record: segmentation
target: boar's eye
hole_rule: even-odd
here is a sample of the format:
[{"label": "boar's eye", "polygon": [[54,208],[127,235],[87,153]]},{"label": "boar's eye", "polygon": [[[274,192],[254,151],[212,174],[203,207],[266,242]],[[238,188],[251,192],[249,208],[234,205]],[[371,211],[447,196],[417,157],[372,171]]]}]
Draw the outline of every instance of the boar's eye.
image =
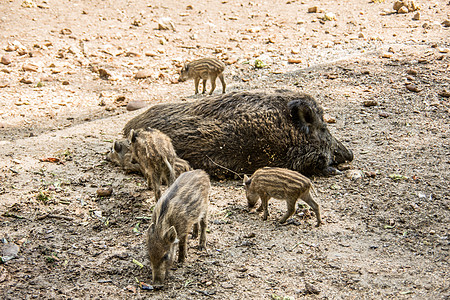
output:
[{"label": "boar's eye", "polygon": [[167,252],[163,257],[162,259],[165,261],[168,261],[169,259],[169,255]]}]

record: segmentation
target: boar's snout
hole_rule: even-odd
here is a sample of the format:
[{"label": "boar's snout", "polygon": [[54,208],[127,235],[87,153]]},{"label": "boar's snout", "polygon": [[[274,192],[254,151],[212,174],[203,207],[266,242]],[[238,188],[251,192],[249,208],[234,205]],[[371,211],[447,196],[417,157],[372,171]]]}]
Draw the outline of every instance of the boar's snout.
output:
[{"label": "boar's snout", "polygon": [[353,159],[353,152],[345,147],[340,141],[336,140],[335,139],[335,144],[333,148],[332,163],[330,164],[338,164],[343,163],[347,161],[352,161]]}]

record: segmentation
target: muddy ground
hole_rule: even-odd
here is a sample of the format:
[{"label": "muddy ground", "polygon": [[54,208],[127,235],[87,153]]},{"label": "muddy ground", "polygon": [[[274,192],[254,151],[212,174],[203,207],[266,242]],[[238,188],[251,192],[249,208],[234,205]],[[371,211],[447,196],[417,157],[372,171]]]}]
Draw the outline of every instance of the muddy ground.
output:
[{"label": "muddy ground", "polygon": [[[1,1],[0,26],[0,112],[0,253],[5,262],[0,264],[0,299],[167,299],[300,299],[449,299],[449,257],[450,105],[448,95],[450,84],[450,29],[442,23],[450,18],[450,3],[446,1],[415,1],[421,7],[419,20],[412,20],[417,11],[404,14],[391,13],[393,1],[223,1],[21,1]],[[324,108],[330,131],[355,153],[350,170],[339,176],[313,178],[325,225],[315,228],[314,216],[299,203],[297,212],[286,226],[276,222],[284,212],[286,203],[272,199],[269,204],[270,219],[262,221],[261,216],[247,212],[243,189],[239,180],[213,181],[210,210],[207,252],[197,251],[196,241],[190,240],[187,263],[172,270],[166,289],[157,291],[143,290],[139,282],[151,284],[151,272],[145,252],[144,237],[154,203],[153,193],[145,188],[145,180],[137,174],[127,174],[103,159],[112,141],[120,137],[124,124],[143,110],[127,112],[126,105],[135,100],[148,104],[182,101],[202,101],[204,96],[194,96],[193,81],[177,83],[177,73],[184,62],[203,56],[215,56],[226,62],[227,91],[250,89],[290,88],[312,94]],[[170,17],[176,30],[157,30],[160,17]],[[112,197],[97,197],[97,190],[104,187],[113,187]],[[334,13],[335,20],[325,21],[321,19],[328,12]],[[316,5],[322,12],[308,14],[308,9]],[[264,68],[255,68],[255,59],[262,61]],[[139,70],[147,78],[135,79]]]}]

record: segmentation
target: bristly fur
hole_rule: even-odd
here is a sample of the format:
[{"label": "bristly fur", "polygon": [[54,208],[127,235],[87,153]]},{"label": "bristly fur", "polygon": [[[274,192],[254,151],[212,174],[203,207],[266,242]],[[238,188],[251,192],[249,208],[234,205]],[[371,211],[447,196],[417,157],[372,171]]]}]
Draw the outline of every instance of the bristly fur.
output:
[{"label": "bristly fur", "polygon": [[189,162],[193,168],[203,169],[213,176],[220,177],[232,175],[226,168],[238,173],[252,173],[259,168],[266,166],[274,166],[292,169],[307,175],[316,174],[326,174],[332,164],[354,159],[353,154],[330,134],[323,120],[323,112],[311,95],[286,90],[252,91],[234,92],[219,96],[210,97],[201,101],[164,104],[153,106],[145,112],[129,121],[123,130],[126,136],[131,129],[152,127],[161,130],[171,138],[178,155]]}]

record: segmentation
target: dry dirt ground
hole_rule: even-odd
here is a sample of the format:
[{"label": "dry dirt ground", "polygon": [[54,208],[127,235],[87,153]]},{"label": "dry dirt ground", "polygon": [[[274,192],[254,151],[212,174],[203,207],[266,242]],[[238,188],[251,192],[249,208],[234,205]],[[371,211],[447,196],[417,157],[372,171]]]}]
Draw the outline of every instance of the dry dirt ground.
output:
[{"label": "dry dirt ground", "polygon": [[[167,299],[318,299],[450,299],[449,260],[450,102],[446,92],[450,91],[450,31],[441,23],[450,18],[450,3],[446,1],[415,1],[421,7],[419,20],[413,20],[414,12],[403,14],[391,13],[393,1],[246,1],[238,0],[212,1],[20,1],[13,0],[0,2],[0,86],[0,253],[4,262],[0,264],[0,299]],[[187,263],[172,271],[166,288],[158,291],[143,290],[139,282],[151,284],[151,272],[145,250],[144,237],[154,200],[152,191],[147,191],[143,177],[126,173],[104,160],[112,140],[120,138],[124,123],[142,111],[127,112],[125,107],[129,101],[143,101],[149,105],[172,101],[202,101],[204,96],[193,96],[193,82],[176,83],[177,73],[184,62],[203,56],[215,56],[226,62],[227,91],[260,88],[288,88],[311,93],[324,108],[331,132],[355,153],[352,169],[341,176],[313,178],[325,225],[314,228],[314,218],[300,203],[297,212],[286,226],[275,222],[284,212],[286,203],[272,199],[269,204],[270,218],[263,222],[260,215],[247,213],[241,181],[213,181],[210,210],[207,252],[197,251],[196,241],[190,240]],[[157,30],[160,17],[170,17],[176,30]],[[112,197],[98,197],[96,191],[103,187],[113,187]],[[329,12],[334,13],[336,20],[326,21],[319,19]],[[307,13],[313,5],[324,12]],[[265,67],[255,68],[257,58]],[[135,79],[139,71],[147,78]]]}]

